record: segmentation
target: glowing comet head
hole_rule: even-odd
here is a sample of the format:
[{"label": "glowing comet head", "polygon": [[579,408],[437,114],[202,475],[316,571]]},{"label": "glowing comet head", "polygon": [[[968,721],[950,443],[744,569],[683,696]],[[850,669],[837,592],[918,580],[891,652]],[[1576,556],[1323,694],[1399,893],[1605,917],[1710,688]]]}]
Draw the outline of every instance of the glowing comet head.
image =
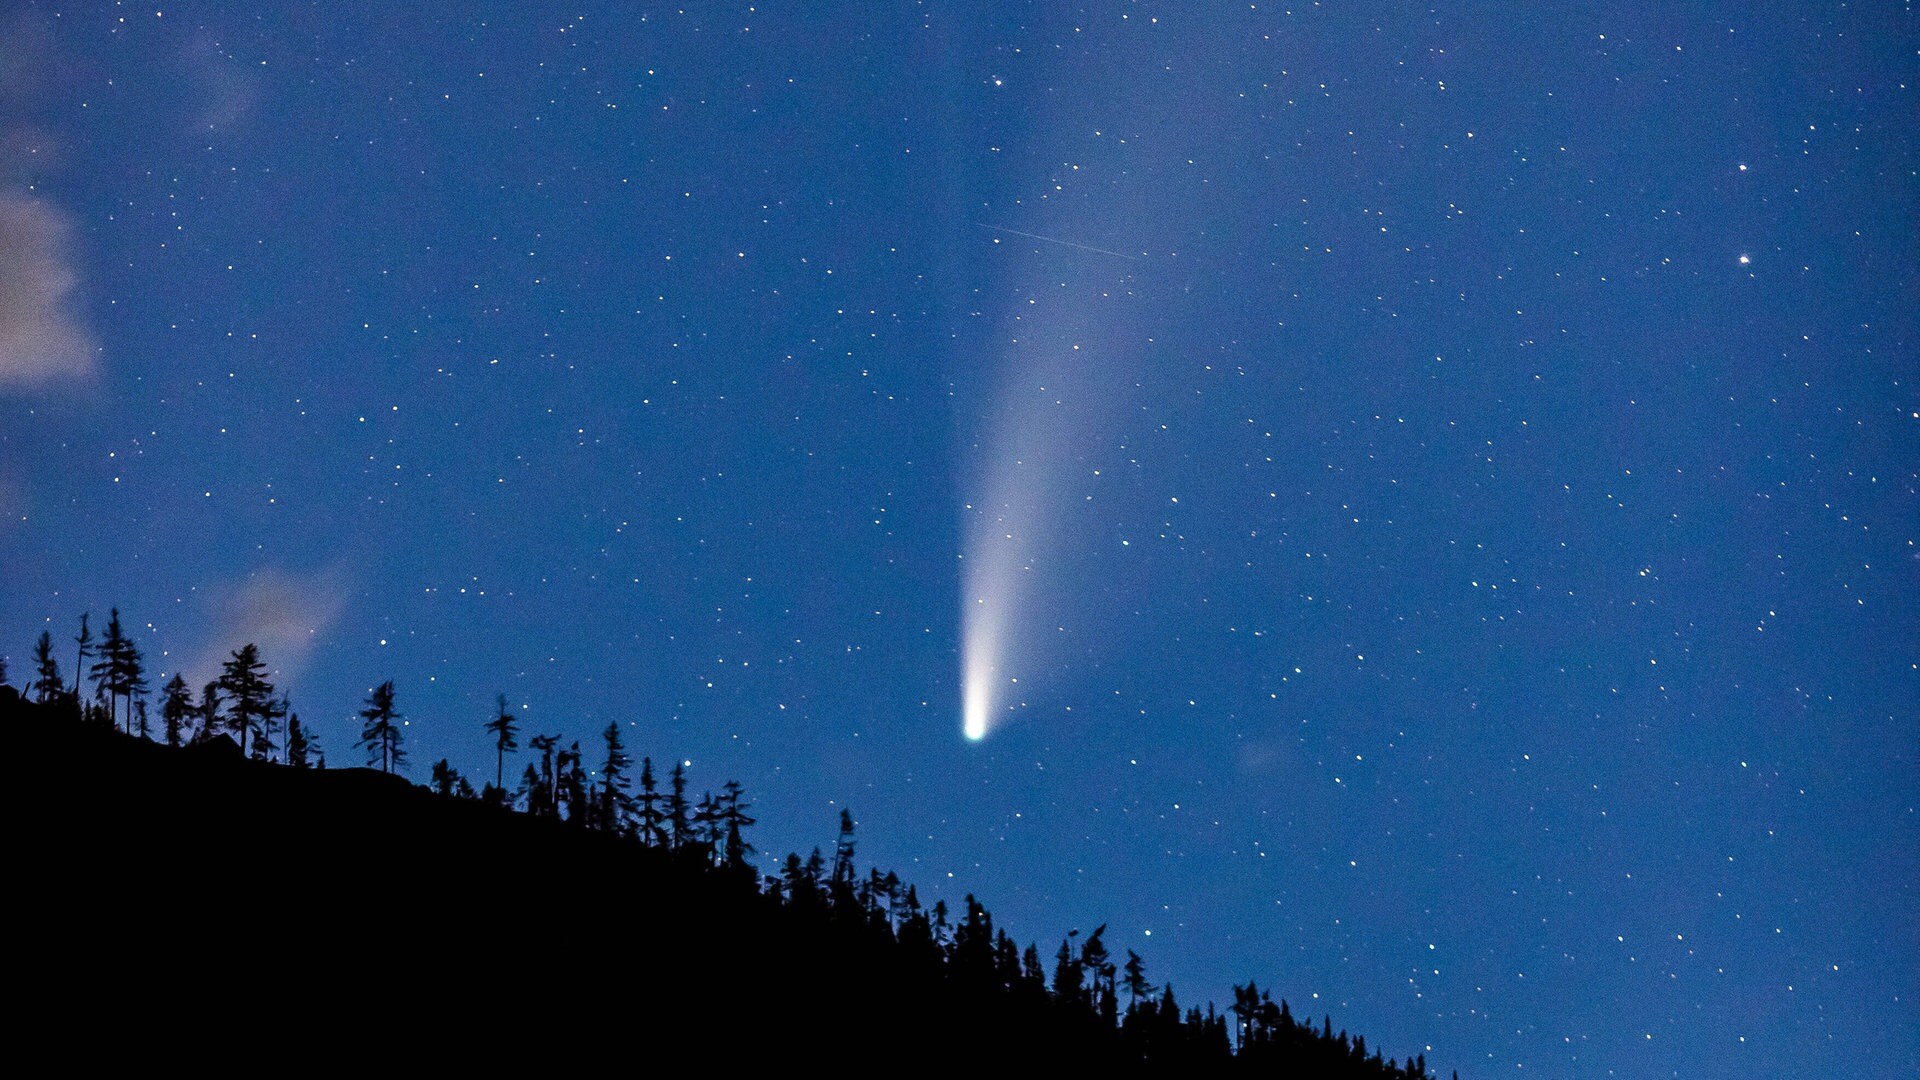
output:
[{"label": "glowing comet head", "polygon": [[987,730],[987,704],[984,688],[979,689],[969,686],[965,695],[963,729],[965,737],[971,741],[979,741],[985,737]]},{"label": "glowing comet head", "polygon": [[992,704],[996,643],[992,634],[984,630],[979,619],[970,619],[965,630],[963,688],[963,733],[968,740],[979,741],[987,735]]}]

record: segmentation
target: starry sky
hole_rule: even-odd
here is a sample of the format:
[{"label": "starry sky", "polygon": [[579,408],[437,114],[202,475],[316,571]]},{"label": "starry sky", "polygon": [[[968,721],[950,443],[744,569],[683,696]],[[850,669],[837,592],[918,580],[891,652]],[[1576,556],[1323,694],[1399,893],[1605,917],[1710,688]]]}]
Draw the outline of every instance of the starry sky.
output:
[{"label": "starry sky", "polygon": [[[11,4],[0,14],[0,644],[21,683],[33,639],[118,604],[154,670],[206,680],[229,649],[254,640],[336,766],[357,763],[355,713],[373,684],[393,678],[417,777],[438,757],[490,778],[484,722],[502,692],[532,730],[592,742],[612,722],[637,752],[689,761],[695,789],[744,782],[769,856],[831,844],[842,805],[860,821],[860,854],[954,904],[971,891],[1023,942],[1099,925],[1195,1002],[1249,978],[1384,1050],[1473,1076],[1911,1075],[1920,1070],[1920,611],[1916,15],[1904,3],[1524,5],[1153,3],[460,4]],[[996,622],[989,733],[962,737],[963,609],[991,602]]]}]

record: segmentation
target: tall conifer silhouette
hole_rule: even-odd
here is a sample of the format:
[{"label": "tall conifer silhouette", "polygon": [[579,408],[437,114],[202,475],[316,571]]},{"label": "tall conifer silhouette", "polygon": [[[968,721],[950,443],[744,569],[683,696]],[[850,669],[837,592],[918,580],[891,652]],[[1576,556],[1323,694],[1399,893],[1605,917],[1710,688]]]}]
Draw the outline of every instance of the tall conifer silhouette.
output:
[{"label": "tall conifer silhouette", "polygon": [[140,738],[146,738],[146,692],[151,689],[146,680],[146,660],[129,640],[127,644],[127,667],[126,680],[121,685],[133,707],[137,707],[140,712]]},{"label": "tall conifer silhouette", "polygon": [[1090,983],[1089,989],[1094,1007],[1110,1026],[1116,1019],[1115,994],[1114,990],[1115,968],[1103,940],[1106,925],[1102,924],[1089,934],[1082,946],[1080,959],[1081,969],[1087,973]]},{"label": "tall conifer silhouette", "polygon": [[832,870],[831,885],[836,895],[842,891],[850,892],[854,878],[855,826],[849,810],[842,808],[840,815],[839,831]]},{"label": "tall conifer silhouette", "polygon": [[290,697],[283,690],[279,698],[270,698],[263,714],[252,757],[258,760],[277,761],[276,755],[280,748],[277,740],[281,727],[275,722],[291,715]]},{"label": "tall conifer silhouette", "polygon": [[500,694],[497,698],[496,717],[485,724],[486,730],[493,734],[496,751],[496,773],[495,788],[504,791],[503,784],[504,754],[508,752],[517,752],[517,724],[508,709],[505,694]]},{"label": "tall conifer silhouette", "polygon": [[743,800],[743,787],[736,781],[730,780],[725,783],[719,802],[721,818],[724,826],[724,839],[723,864],[737,870],[747,866],[747,856],[754,851],[753,846],[744,840],[744,830],[757,822],[745,813],[751,806]]},{"label": "tall conifer silhouette", "polygon": [[1128,1008],[1130,1012],[1136,1008],[1140,1000],[1145,999],[1151,1004],[1154,986],[1146,980],[1144,962],[1137,953],[1130,949],[1127,952],[1128,959],[1123,968],[1124,987],[1127,991],[1129,999]]},{"label": "tall conifer silhouette", "polygon": [[311,768],[320,755],[320,748],[308,730],[301,724],[298,714],[290,712],[287,725],[286,742],[286,764],[292,768],[301,769]]},{"label": "tall conifer silhouette", "polygon": [[217,682],[218,692],[226,701],[227,725],[238,737],[243,754],[247,751],[249,736],[258,732],[275,707],[273,685],[265,679],[265,665],[259,658],[257,646],[250,642],[234,652],[223,665],[222,673]]},{"label": "tall conifer silhouette", "polygon": [[695,837],[710,859],[719,852],[724,836],[724,826],[722,822],[718,800],[708,791],[695,803],[692,815],[692,824]]},{"label": "tall conifer silhouette", "polygon": [[86,659],[92,652],[93,636],[89,628],[89,613],[83,612],[80,622],[80,630],[75,640],[77,647],[77,656],[73,689],[76,700],[80,699],[81,680],[86,671]]},{"label": "tall conifer silhouette", "polygon": [[[97,696],[106,695],[109,721],[119,727],[118,703],[128,685],[129,657],[134,655],[131,644],[121,626],[117,608],[112,608],[106,632],[95,653],[100,659],[90,668],[89,674]],[[131,711],[129,707],[129,729],[131,725]]]},{"label": "tall conifer silhouette", "polygon": [[572,742],[566,750],[557,752],[555,770],[555,793],[558,803],[566,806],[566,818],[571,825],[586,826],[591,813],[589,803],[582,753],[578,742]]},{"label": "tall conifer silhouette", "polygon": [[131,638],[127,637],[121,649],[118,689],[127,702],[128,730],[145,738],[150,734],[147,727],[145,698],[151,687],[146,678],[143,656]]},{"label": "tall conifer silhouette", "polygon": [[217,680],[208,682],[202,687],[199,703],[195,710],[195,715],[200,725],[190,741],[197,743],[205,742],[218,735],[221,725],[221,706],[219,682]]},{"label": "tall conifer silhouette", "polygon": [[441,758],[431,769],[430,787],[438,795],[449,798],[458,797],[464,798],[473,796],[471,786],[451,764],[447,758]]},{"label": "tall conifer silhouette", "polygon": [[632,763],[621,740],[617,725],[610,722],[602,734],[606,749],[606,757],[602,769],[601,805],[598,825],[602,830],[625,834],[634,809],[633,797],[628,793],[629,781],[626,775]]},{"label": "tall conifer silhouette", "polygon": [[667,834],[664,825],[666,816],[659,806],[663,798],[659,791],[649,756],[643,759],[640,777],[640,794],[637,799],[639,823],[639,836],[642,843],[648,846],[659,846],[667,843]]},{"label": "tall conifer silhouette", "polygon": [[36,679],[32,686],[37,701],[43,704],[50,702],[66,691],[53,652],[50,632],[43,631],[36,644],[34,652]]},{"label": "tall conifer silhouette", "polygon": [[559,737],[537,733],[529,738],[529,748],[540,755],[537,764],[528,764],[523,781],[527,796],[529,812],[542,816],[556,816],[558,812],[557,791],[557,779],[555,773],[555,751]]},{"label": "tall conifer silhouette", "polygon": [[1082,969],[1071,945],[1071,938],[1078,934],[1074,930],[1067,939],[1063,939],[1056,955],[1051,989],[1056,1000],[1071,1005],[1079,1005],[1083,1000],[1084,990]]},{"label": "tall conifer silhouette", "polygon": [[403,736],[397,721],[401,718],[394,705],[394,688],[392,680],[387,680],[372,691],[359,715],[365,720],[359,744],[366,748],[369,767],[377,764],[383,772],[391,774],[394,768],[403,766],[406,754],[401,744]]},{"label": "tall conifer silhouette", "polygon": [[666,816],[669,833],[669,845],[677,850],[691,839],[690,807],[685,793],[687,785],[684,762],[676,762],[670,774],[670,788],[667,800]]}]

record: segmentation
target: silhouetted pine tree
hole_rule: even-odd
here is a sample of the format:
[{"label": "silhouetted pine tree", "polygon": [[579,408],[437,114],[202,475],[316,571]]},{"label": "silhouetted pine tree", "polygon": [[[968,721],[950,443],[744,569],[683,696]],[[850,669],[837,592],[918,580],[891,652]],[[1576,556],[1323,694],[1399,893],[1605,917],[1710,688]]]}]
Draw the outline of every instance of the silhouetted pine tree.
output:
[{"label": "silhouetted pine tree", "polygon": [[670,774],[670,785],[666,812],[670,847],[677,850],[692,839],[691,823],[689,817],[690,809],[686,794],[685,762],[676,762]]},{"label": "silhouetted pine tree", "polygon": [[709,860],[717,858],[724,838],[724,824],[721,817],[718,800],[708,790],[695,804],[691,819],[691,823],[696,842]]},{"label": "silhouetted pine tree", "polygon": [[276,755],[280,748],[278,741],[280,726],[277,722],[291,714],[290,697],[283,691],[280,697],[268,701],[266,710],[263,714],[253,753],[254,759],[272,762],[277,760]]},{"label": "silhouetted pine tree", "polygon": [[274,709],[274,686],[264,678],[265,665],[260,661],[256,644],[249,643],[234,652],[224,664],[217,684],[219,693],[226,699],[226,720],[228,728],[237,734],[243,755],[248,749],[249,736],[259,733],[263,721]]},{"label": "silhouetted pine tree", "polygon": [[66,691],[53,654],[50,632],[43,631],[36,644],[34,652],[36,679],[32,687],[37,701],[43,704],[50,703]]},{"label": "silhouetted pine tree", "polygon": [[1074,930],[1061,944],[1056,954],[1051,990],[1056,1000],[1071,1007],[1084,1005],[1083,971],[1071,945],[1071,938],[1078,933]]},{"label": "silhouetted pine tree", "polygon": [[312,736],[301,724],[297,713],[290,713],[287,726],[286,745],[286,762],[289,767],[303,769],[311,767],[311,763],[319,757],[319,746]]},{"label": "silhouetted pine tree", "polygon": [[1088,996],[1097,1013],[1107,1025],[1111,1026],[1117,1019],[1114,988],[1115,967],[1104,944],[1103,937],[1107,924],[1102,924],[1087,937],[1081,948],[1080,965],[1089,978]]},{"label": "silhouetted pine tree", "polygon": [[[922,906],[915,886],[908,884],[903,902],[904,912],[897,935],[897,940],[902,953],[909,963],[923,965],[938,964],[943,957],[943,953],[933,933],[928,915]],[[790,859],[790,863],[796,863],[798,859]]]},{"label": "silhouetted pine tree", "polygon": [[182,744],[187,726],[193,713],[193,705],[190,689],[178,672],[163,686],[161,710],[163,737],[166,745],[178,747]]},{"label": "silhouetted pine tree", "polygon": [[496,749],[496,779],[494,785],[496,789],[503,789],[504,753],[517,751],[517,725],[507,706],[505,695],[500,693],[497,698],[497,715],[484,726],[493,735]]},{"label": "silhouetted pine tree", "polygon": [[668,843],[668,836],[664,824],[666,817],[659,805],[663,797],[658,791],[650,757],[643,758],[640,780],[641,793],[638,798],[639,837],[642,843],[648,846],[659,846]]},{"label": "silhouetted pine tree", "polygon": [[747,857],[754,851],[753,846],[744,840],[744,830],[757,822],[745,813],[751,806],[742,800],[743,788],[737,781],[729,780],[724,786],[720,799],[721,815],[725,828],[723,865],[738,870],[748,867]]},{"label": "silhouetted pine tree", "polygon": [[206,742],[218,734],[221,726],[219,682],[211,681],[203,686],[195,715],[200,725],[190,741],[196,743]]},{"label": "silhouetted pine tree", "polygon": [[369,768],[377,763],[383,772],[391,774],[395,767],[403,767],[406,755],[402,745],[403,736],[397,721],[402,717],[394,708],[394,689],[392,681],[388,679],[372,691],[359,715],[364,719],[363,730],[358,744],[366,748]]},{"label": "silhouetted pine tree", "polygon": [[1030,943],[1021,954],[1020,984],[1022,991],[1029,999],[1038,1001],[1046,999],[1046,980],[1044,966],[1036,945]]},{"label": "silhouetted pine tree", "polygon": [[965,912],[955,931],[953,944],[948,964],[956,977],[972,988],[989,983],[993,968],[994,944],[990,917],[972,894],[967,894],[964,902]]},{"label": "silhouetted pine tree", "polygon": [[869,874],[863,885],[863,903],[877,919],[891,931],[895,930],[895,910],[898,903],[900,887],[898,877],[891,872],[882,874],[876,866],[870,869]]},{"label": "silhouetted pine tree", "polygon": [[994,969],[996,985],[1003,990],[1012,991],[1019,987],[1021,976],[1021,960],[1017,943],[1002,929],[997,934],[994,949]]},{"label": "silhouetted pine tree", "polygon": [[77,647],[77,656],[73,689],[76,700],[80,699],[81,679],[86,670],[86,659],[92,652],[93,636],[89,628],[88,622],[90,613],[82,613],[79,633],[75,639]]},{"label": "silhouetted pine tree", "polygon": [[1230,1009],[1236,1019],[1234,1027],[1234,1045],[1236,1050],[1244,1052],[1249,1045],[1258,1040],[1254,1019],[1258,1004],[1257,989],[1251,981],[1246,986],[1234,985],[1234,1003]]},{"label": "silhouetted pine tree", "polygon": [[1123,968],[1123,984],[1128,994],[1128,1012],[1134,1011],[1141,999],[1145,999],[1151,1004],[1154,986],[1146,980],[1144,960],[1130,948],[1127,952],[1128,959]]},{"label": "silhouetted pine tree", "polygon": [[887,911],[890,924],[897,925],[898,917],[898,910],[901,904],[903,883],[896,872],[890,870],[883,877],[882,884],[887,900]]},{"label": "silhouetted pine tree", "polygon": [[783,884],[788,903],[804,911],[818,912],[825,910],[825,898],[822,888],[822,879],[825,869],[825,863],[819,849],[815,848],[808,859],[803,863],[796,854],[790,854],[783,868]]},{"label": "silhouetted pine tree", "polygon": [[855,824],[848,809],[843,808],[840,814],[839,831],[829,887],[830,896],[837,904],[853,904],[852,888],[854,882]]},{"label": "silhouetted pine tree", "polygon": [[556,799],[565,809],[566,819],[570,824],[581,827],[588,826],[591,813],[588,786],[583,765],[583,756],[578,742],[574,742],[565,750],[556,754]]},{"label": "silhouetted pine tree", "polygon": [[777,880],[779,884],[779,893],[788,905],[796,907],[805,907],[804,899],[799,895],[804,886],[804,875],[801,861],[797,853],[790,852],[783,865],[781,875]]},{"label": "silhouetted pine tree", "polygon": [[878,868],[870,868],[868,875],[860,881],[855,891],[861,912],[876,923],[884,922],[885,918],[882,906],[881,879]]},{"label": "silhouetted pine tree", "polygon": [[619,834],[627,834],[634,812],[634,801],[628,790],[629,784],[627,773],[633,762],[623,746],[616,723],[609,723],[603,733],[607,756],[603,764],[600,807],[598,825],[602,830]]},{"label": "silhouetted pine tree", "polygon": [[1172,985],[1168,984],[1163,987],[1153,1015],[1147,1023],[1145,1038],[1149,1045],[1166,1047],[1169,1054],[1176,1054],[1186,1047],[1188,1032],[1183,1025],[1182,1016]]},{"label": "silhouetted pine tree", "polygon": [[944,954],[951,944],[951,930],[949,922],[949,910],[944,900],[937,900],[931,910],[931,926],[934,942]]},{"label": "silhouetted pine tree", "polygon": [[260,718],[260,723],[251,754],[254,760],[274,762],[280,748],[278,741],[280,726],[276,721],[288,715],[291,711],[289,698],[284,693],[278,698],[270,698]]},{"label": "silhouetted pine tree", "polygon": [[525,767],[517,794],[524,804],[526,813],[537,818],[551,815],[551,788],[534,764],[530,763]]},{"label": "silhouetted pine tree", "polygon": [[151,688],[144,671],[144,658],[129,636],[121,650],[121,669],[119,675],[119,690],[127,702],[128,714],[128,731],[144,739],[150,737],[145,706],[145,698]]},{"label": "silhouetted pine tree", "polygon": [[557,816],[559,807],[558,780],[556,773],[556,749],[559,736],[549,735],[533,735],[529,741],[529,747],[541,755],[538,762],[537,787],[541,797],[535,812],[544,816]]},{"label": "silhouetted pine tree", "polygon": [[[95,688],[96,697],[105,694],[109,720],[117,729],[120,725],[118,703],[128,684],[130,658],[137,655],[121,626],[117,608],[112,608],[107,629],[95,654],[101,658],[90,668],[89,674]],[[128,709],[128,728],[131,728],[131,708]]]},{"label": "silhouetted pine tree", "polygon": [[462,776],[454,769],[446,758],[442,758],[432,766],[430,788],[438,795],[449,798],[455,797],[463,787],[471,795],[471,789]]}]

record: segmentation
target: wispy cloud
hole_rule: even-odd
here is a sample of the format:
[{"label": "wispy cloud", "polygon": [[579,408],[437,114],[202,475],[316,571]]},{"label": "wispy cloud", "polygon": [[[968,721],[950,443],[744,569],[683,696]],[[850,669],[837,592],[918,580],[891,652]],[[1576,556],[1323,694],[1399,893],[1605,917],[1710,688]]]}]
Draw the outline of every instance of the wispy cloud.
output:
[{"label": "wispy cloud", "polygon": [[[54,116],[56,103],[65,103],[85,62],[59,47],[51,18],[44,13],[16,12],[0,20],[0,102],[7,107],[0,119],[0,391],[39,389],[58,382],[91,379],[100,369],[101,346],[87,324],[81,302],[83,282],[71,215],[46,198],[37,183],[53,169],[61,147],[54,135],[30,122],[33,115]],[[202,29],[179,48],[173,81],[186,92],[166,95],[170,110],[194,138],[242,127],[263,100],[266,81],[262,71],[227,50],[212,31]]]},{"label": "wispy cloud", "polygon": [[64,214],[42,201],[14,193],[0,193],[0,386],[38,385],[56,380],[91,377],[97,370],[99,346],[79,315],[77,300],[79,277],[72,257],[69,222]]},{"label": "wispy cloud", "polygon": [[274,671],[281,685],[298,677],[326,633],[344,613],[349,595],[345,575],[333,569],[305,575],[277,569],[259,571],[244,581],[214,594],[209,622],[211,636],[195,662],[183,666],[189,678],[202,681],[216,677],[221,663],[235,650],[248,643],[257,644],[263,661]]},{"label": "wispy cloud", "polygon": [[0,102],[7,103],[7,116],[0,130],[0,391],[91,377],[98,369],[99,345],[83,319],[79,301],[80,280],[70,217],[55,205],[32,193],[34,182],[55,164],[61,146],[46,129],[32,125],[28,117],[44,109],[67,77],[71,65],[58,64],[47,18],[18,12],[0,23]]},{"label": "wispy cloud", "polygon": [[184,73],[197,92],[192,129],[197,133],[228,130],[239,126],[248,120],[263,99],[265,80],[258,66],[250,66],[229,52],[210,31],[202,30],[183,51],[180,58]]}]

